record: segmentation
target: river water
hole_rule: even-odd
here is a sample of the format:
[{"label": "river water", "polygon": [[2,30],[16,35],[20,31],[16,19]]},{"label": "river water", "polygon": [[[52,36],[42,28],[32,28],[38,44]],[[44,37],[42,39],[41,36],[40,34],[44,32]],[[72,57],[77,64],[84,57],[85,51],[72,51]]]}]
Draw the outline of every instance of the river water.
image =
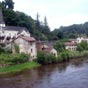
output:
[{"label": "river water", "polygon": [[12,74],[0,76],[0,88],[88,88],[88,59],[86,58],[82,59],[82,58],[80,59],[76,59],[72,60],[69,62],[58,64],[43,66],[29,70],[26,70],[26,71],[14,74]]}]

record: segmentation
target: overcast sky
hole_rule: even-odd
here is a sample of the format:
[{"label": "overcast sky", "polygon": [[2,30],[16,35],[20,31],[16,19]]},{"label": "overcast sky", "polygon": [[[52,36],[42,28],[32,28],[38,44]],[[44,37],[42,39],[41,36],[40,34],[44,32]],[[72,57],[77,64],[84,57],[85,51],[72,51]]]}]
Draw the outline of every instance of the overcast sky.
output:
[{"label": "overcast sky", "polygon": [[46,16],[48,21],[48,24],[50,27],[52,31],[54,28],[59,28],[61,26],[67,26],[73,24],[78,24],[83,23],[87,21],[88,21],[88,0],[13,0],[15,3],[15,10],[21,11],[24,12],[29,15],[33,17],[32,18],[36,19],[36,16],[37,12],[38,12],[40,16],[40,20],[42,20],[43,22],[44,16]]}]

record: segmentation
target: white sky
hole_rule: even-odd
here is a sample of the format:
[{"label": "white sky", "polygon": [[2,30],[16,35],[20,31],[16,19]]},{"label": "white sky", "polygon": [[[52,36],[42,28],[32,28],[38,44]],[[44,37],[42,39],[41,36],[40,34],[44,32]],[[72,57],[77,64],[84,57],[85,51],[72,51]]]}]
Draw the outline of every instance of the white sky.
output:
[{"label": "white sky", "polygon": [[21,11],[24,12],[29,15],[33,17],[32,18],[36,19],[36,16],[37,12],[38,12],[40,16],[40,20],[42,20],[43,22],[44,16],[46,16],[48,21],[48,24],[50,27],[52,31],[54,28],[59,28],[61,26],[67,26],[73,24],[78,24],[83,23],[87,21],[88,21],[88,0],[13,0],[15,3],[15,10]]}]

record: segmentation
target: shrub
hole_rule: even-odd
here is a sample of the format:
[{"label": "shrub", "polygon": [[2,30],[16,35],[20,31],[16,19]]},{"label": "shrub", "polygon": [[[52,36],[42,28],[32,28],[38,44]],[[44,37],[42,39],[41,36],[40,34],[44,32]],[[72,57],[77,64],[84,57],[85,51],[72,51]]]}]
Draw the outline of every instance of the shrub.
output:
[{"label": "shrub", "polygon": [[61,56],[61,54],[59,54],[57,58],[57,62],[62,62],[63,60]]},{"label": "shrub", "polygon": [[28,61],[29,55],[22,53],[20,54],[14,54],[12,62],[16,64],[17,63],[23,63]]},{"label": "shrub", "polygon": [[0,46],[0,54],[5,52],[3,48]]},{"label": "shrub", "polygon": [[19,53],[19,46],[15,44],[14,46],[15,48],[16,53]]},{"label": "shrub", "polygon": [[0,64],[9,64],[7,63],[12,64],[23,63],[28,61],[29,55],[22,53],[20,54],[0,54]]},{"label": "shrub", "polygon": [[51,54],[46,54],[46,53],[42,51],[43,52],[38,52],[37,59],[36,61],[41,64],[47,64],[56,63],[57,61],[55,56]]}]

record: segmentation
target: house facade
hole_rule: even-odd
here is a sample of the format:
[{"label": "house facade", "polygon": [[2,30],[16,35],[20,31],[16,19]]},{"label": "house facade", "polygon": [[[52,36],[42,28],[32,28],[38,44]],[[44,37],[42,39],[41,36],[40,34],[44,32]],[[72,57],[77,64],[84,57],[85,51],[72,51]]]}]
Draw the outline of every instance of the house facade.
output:
[{"label": "house facade", "polygon": [[30,56],[29,60],[32,61],[34,60],[32,59],[36,59],[37,55],[36,41],[33,37],[24,36],[20,36],[18,37],[14,40],[14,44],[18,45],[19,47],[19,52],[21,53],[25,53],[30,55]]},{"label": "house facade", "polygon": [[65,44],[65,48],[66,50],[75,51],[77,50],[77,43],[73,42],[65,42],[64,46]]},{"label": "house facade", "polygon": [[86,37],[78,37],[76,40],[77,43],[81,43],[82,41],[86,41],[88,44],[88,38]]}]

